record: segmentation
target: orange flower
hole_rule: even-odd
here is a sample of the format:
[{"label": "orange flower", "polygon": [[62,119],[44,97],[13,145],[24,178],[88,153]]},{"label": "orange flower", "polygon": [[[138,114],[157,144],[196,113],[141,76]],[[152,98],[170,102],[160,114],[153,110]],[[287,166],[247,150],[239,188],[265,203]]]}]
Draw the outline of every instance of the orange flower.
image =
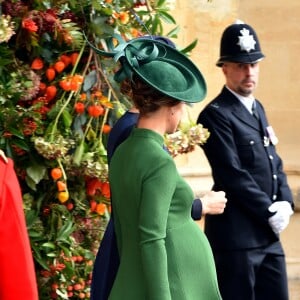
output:
[{"label": "orange flower", "polygon": [[22,20],[22,27],[30,32],[36,32],[38,31],[38,27],[35,22],[32,19],[28,18],[27,18]]},{"label": "orange flower", "polygon": [[102,130],[102,131],[104,134],[108,134],[111,130],[111,126],[108,124],[104,124]]},{"label": "orange flower", "polygon": [[39,90],[41,93],[45,92],[47,86],[44,82],[40,82],[39,89]]},{"label": "orange flower", "polygon": [[120,22],[123,24],[127,24],[129,21],[129,14],[126,12],[120,12],[119,17]]},{"label": "orange flower", "polygon": [[114,18],[118,19],[119,17],[119,13],[115,12],[112,13],[114,14],[112,14]]},{"label": "orange flower", "polygon": [[64,191],[66,191],[66,185],[63,181],[59,180],[57,182],[57,188],[59,192]]},{"label": "orange flower", "polygon": [[78,74],[75,74],[72,79],[73,80],[75,80],[78,84],[82,84],[84,80],[83,76]]},{"label": "orange flower", "polygon": [[91,200],[90,203],[90,208],[91,212],[92,212],[96,211],[97,203],[95,200]]},{"label": "orange flower", "polygon": [[64,62],[66,68],[67,67],[68,67],[71,62],[71,58],[65,54],[63,54],[62,56],[61,54],[60,60]]},{"label": "orange flower", "polygon": [[75,74],[76,75],[72,76],[70,85],[71,85],[71,90],[76,92],[79,88],[80,86],[83,82],[83,76]]},{"label": "orange flower", "polygon": [[62,61],[57,61],[54,65],[54,69],[59,73],[60,73],[64,70],[66,66],[64,62]]},{"label": "orange flower", "polygon": [[102,92],[98,90],[95,91],[95,93],[94,91],[92,96],[96,98],[98,98],[102,97]]},{"label": "orange flower", "polygon": [[63,175],[63,174],[60,168],[56,167],[57,168],[53,168],[50,173],[53,180],[57,180],[61,178]]},{"label": "orange flower", "polygon": [[88,110],[88,114],[92,117],[96,117],[95,118],[99,117],[99,116],[104,114],[105,110],[104,109],[101,105],[90,105],[87,110]]},{"label": "orange flower", "polygon": [[47,87],[46,90],[44,97],[45,96],[47,102],[49,102],[54,99],[57,93],[57,90],[56,86],[52,85],[51,85]]},{"label": "orange flower", "polygon": [[101,96],[99,100],[101,104],[102,105],[108,108],[113,108],[113,105],[106,96],[102,95],[104,96]]},{"label": "orange flower", "polygon": [[81,102],[77,102],[74,106],[74,108],[77,114],[83,114],[85,110],[85,105]]},{"label": "orange flower", "polygon": [[96,212],[100,215],[103,215],[105,213],[106,209],[106,205],[104,203],[101,203],[97,204],[96,208]]},{"label": "orange flower", "polygon": [[87,183],[87,193],[90,197],[91,196],[95,195],[97,191],[100,191],[102,186],[102,182],[95,178],[90,180]]},{"label": "orange flower", "polygon": [[51,67],[47,69],[45,74],[48,80],[48,81],[52,81],[55,77],[56,73],[54,68]]},{"label": "orange flower", "polygon": [[31,65],[31,69],[36,70],[41,70],[44,66],[43,60],[42,59],[38,57],[39,58],[35,58],[32,63]]},{"label": "orange flower", "polygon": [[86,93],[83,93],[80,95],[80,99],[81,101],[85,101],[87,97]]},{"label": "orange flower", "polygon": [[140,32],[135,28],[131,28],[130,30],[132,37],[137,38],[140,34]]},{"label": "orange flower", "polygon": [[71,89],[71,82],[70,80],[65,78],[66,79],[62,79],[59,83],[59,86],[65,91],[70,91]]},{"label": "orange flower", "polygon": [[101,191],[104,197],[109,199],[110,197],[110,186],[108,182],[103,182],[102,185]]},{"label": "orange flower", "polygon": [[48,278],[52,276],[52,273],[50,271],[46,270],[41,270],[40,273],[42,277]]},{"label": "orange flower", "polygon": [[72,66],[74,66],[76,64],[79,54],[80,53],[75,52],[71,54],[70,57]]}]

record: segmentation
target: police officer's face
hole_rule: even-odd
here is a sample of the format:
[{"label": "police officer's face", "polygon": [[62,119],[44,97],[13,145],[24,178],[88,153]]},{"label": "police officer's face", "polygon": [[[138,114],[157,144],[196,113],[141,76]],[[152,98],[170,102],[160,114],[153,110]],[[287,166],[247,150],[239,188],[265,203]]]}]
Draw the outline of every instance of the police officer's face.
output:
[{"label": "police officer's face", "polygon": [[225,62],[222,67],[223,72],[226,78],[226,83],[228,87],[237,93],[241,95],[246,97],[251,95],[257,86],[259,73],[259,67],[258,63],[248,64],[243,63]]}]

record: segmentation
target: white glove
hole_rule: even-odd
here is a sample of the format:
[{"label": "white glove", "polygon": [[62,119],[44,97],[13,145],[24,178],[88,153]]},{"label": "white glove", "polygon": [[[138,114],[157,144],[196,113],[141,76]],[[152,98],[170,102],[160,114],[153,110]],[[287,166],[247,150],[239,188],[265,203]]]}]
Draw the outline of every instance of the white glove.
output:
[{"label": "white glove", "polygon": [[287,227],[289,223],[290,217],[293,213],[293,211],[289,202],[285,201],[277,201],[272,204],[268,209],[272,213],[276,212],[273,216],[268,219],[269,223],[273,231],[277,234],[281,232]]}]

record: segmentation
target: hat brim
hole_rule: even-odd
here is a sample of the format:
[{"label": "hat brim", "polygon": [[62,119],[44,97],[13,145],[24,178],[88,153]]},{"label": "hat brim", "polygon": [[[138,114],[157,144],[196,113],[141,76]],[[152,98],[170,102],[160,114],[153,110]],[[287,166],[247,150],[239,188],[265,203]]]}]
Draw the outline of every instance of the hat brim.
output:
[{"label": "hat brim", "polygon": [[[125,50],[125,58],[135,74],[141,79],[156,90],[165,95],[180,101],[191,103],[200,102],[205,98],[207,89],[205,81],[200,71],[192,61],[182,53],[170,46],[162,42],[144,38],[143,40],[139,39],[133,40],[129,43],[137,49],[144,47],[147,42],[154,44],[158,49],[158,54],[156,58],[143,64],[137,64],[134,55],[128,46]],[[180,74],[185,82],[183,82],[177,85],[172,85],[173,81],[176,83],[172,75],[176,76],[176,74]],[[172,72],[174,69],[174,75]]]},{"label": "hat brim", "polygon": [[239,63],[251,64],[256,63],[264,59],[265,57],[266,56],[261,53],[262,52],[254,53],[253,52],[248,54],[246,53],[242,55],[234,56],[224,56],[220,57],[216,64],[216,66],[221,67],[224,63],[228,62]]}]

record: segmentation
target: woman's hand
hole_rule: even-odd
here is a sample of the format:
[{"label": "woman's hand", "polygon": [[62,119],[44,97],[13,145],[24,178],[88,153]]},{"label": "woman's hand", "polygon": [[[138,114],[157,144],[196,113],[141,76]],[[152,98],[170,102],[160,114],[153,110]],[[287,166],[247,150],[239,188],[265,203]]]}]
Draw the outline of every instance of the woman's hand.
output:
[{"label": "woman's hand", "polygon": [[219,214],[223,213],[226,205],[227,199],[225,196],[225,192],[221,191],[216,192],[214,191],[210,191],[204,195],[201,199],[202,203],[202,214]]}]

